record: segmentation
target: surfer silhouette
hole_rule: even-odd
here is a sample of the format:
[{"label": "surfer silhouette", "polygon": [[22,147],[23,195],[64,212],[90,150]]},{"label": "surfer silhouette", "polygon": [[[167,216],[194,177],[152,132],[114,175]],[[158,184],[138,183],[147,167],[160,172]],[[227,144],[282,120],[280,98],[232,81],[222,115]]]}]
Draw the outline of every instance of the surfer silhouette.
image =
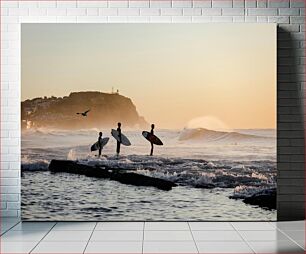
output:
[{"label": "surfer silhouette", "polygon": [[162,141],[156,136],[154,135],[154,131],[155,125],[153,124],[151,124],[151,131],[149,132],[147,131],[143,131],[142,134],[146,140],[150,142],[151,146],[150,156],[153,156],[154,145],[158,145],[159,146],[163,145]]},{"label": "surfer silhouette", "polygon": [[99,153],[98,157],[100,157],[102,152],[102,134],[103,136],[102,132],[99,132],[98,142],[99,146]]},{"label": "surfer silhouette", "polygon": [[117,146],[116,150],[117,156],[119,155],[120,151],[120,146],[122,141],[121,136],[121,124],[122,123],[118,122],[118,128],[117,129],[118,133],[119,141],[117,141]]},{"label": "surfer silhouette", "polygon": [[[150,134],[154,135],[154,131],[155,125],[153,124],[151,124],[151,129]],[[150,142],[151,144],[151,149],[150,156],[153,156],[153,152],[154,146],[152,141]]]}]

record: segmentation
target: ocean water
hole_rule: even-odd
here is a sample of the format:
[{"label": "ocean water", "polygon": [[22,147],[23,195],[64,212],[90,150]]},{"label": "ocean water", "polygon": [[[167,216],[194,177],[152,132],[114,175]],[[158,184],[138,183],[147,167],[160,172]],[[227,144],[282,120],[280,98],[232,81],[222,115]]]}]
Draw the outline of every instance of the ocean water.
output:
[{"label": "ocean water", "polygon": [[[115,157],[116,141],[110,136],[110,130],[103,130],[103,136],[111,137],[109,142],[103,150],[101,159],[89,151],[91,145],[96,142],[99,130],[64,131],[40,129],[22,131],[22,218],[26,220],[94,220],[115,221],[148,220],[152,221],[167,220],[271,220],[276,220],[276,211],[245,204],[241,199],[233,199],[229,197],[247,197],[260,190],[276,187],[276,137],[275,130],[235,130],[231,132],[211,131],[203,129],[168,130],[155,131],[163,142],[165,146],[155,146],[154,157],[148,156],[150,149],[150,143],[141,135],[141,131],[128,131],[124,132],[133,145],[129,147],[122,146],[120,158]],[[48,164],[53,159],[64,159],[75,160],[87,165],[105,165],[133,170],[138,173],[169,180],[175,182],[178,186],[169,191],[159,190],[153,187],[140,187],[123,184],[105,179],[101,179],[66,173],[52,173],[48,171]]]}]

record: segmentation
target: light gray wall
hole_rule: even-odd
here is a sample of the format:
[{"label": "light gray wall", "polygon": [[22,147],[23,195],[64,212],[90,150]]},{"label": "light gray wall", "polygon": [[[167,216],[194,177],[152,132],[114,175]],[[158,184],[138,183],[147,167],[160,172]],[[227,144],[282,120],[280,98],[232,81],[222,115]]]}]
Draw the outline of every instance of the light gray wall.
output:
[{"label": "light gray wall", "polygon": [[20,216],[20,210],[20,52],[20,23],[30,22],[35,23],[62,22],[77,23],[90,22],[94,23],[105,22],[160,22],[173,23],[184,22],[188,23],[227,22],[278,23],[278,150],[278,219],[280,220],[304,218],[304,179],[304,110],[305,54],[305,7],[304,0],[206,0],[167,1],[146,0],[114,1],[5,1],[1,2],[2,23],[1,28],[1,172],[1,216]]}]

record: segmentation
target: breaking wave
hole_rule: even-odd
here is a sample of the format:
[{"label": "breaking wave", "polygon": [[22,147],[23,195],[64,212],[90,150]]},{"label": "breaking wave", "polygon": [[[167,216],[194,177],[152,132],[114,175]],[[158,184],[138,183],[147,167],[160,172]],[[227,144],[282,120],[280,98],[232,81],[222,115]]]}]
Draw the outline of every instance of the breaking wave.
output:
[{"label": "breaking wave", "polygon": [[29,157],[28,156],[24,156],[22,157],[21,170],[26,171],[43,171],[48,170],[49,163],[47,160],[39,159],[29,159]]},{"label": "breaking wave", "polygon": [[198,129],[184,129],[181,133],[179,137],[180,142],[181,141],[191,141],[212,142],[231,142],[235,143],[248,142],[264,142],[272,140],[272,138],[268,137],[260,136],[258,135],[244,134],[237,132],[231,132],[217,131],[200,128],[196,128]]},{"label": "breaking wave", "polygon": [[266,190],[270,190],[272,188],[276,188],[276,184],[274,183],[272,183],[268,186],[270,187],[264,186],[252,186],[240,185],[235,188],[232,196],[231,197],[231,198],[238,199],[243,199],[251,196],[258,193],[258,192]]}]

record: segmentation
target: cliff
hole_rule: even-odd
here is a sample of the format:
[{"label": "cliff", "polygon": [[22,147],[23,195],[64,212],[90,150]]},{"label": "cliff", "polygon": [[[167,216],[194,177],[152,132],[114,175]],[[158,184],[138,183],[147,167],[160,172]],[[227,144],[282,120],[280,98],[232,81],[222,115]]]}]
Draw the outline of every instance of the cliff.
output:
[{"label": "cliff", "polygon": [[[64,129],[78,129],[111,127],[115,128],[118,122],[122,123],[124,127],[147,127],[147,123],[143,117],[139,116],[135,106],[130,98],[125,97],[116,93],[112,94],[99,92],[74,92],[67,96],[63,97],[35,98],[21,102],[21,113],[22,127],[33,127],[37,128],[42,127]],[[89,109],[91,110],[86,117],[75,114],[78,112],[83,112]]]}]

